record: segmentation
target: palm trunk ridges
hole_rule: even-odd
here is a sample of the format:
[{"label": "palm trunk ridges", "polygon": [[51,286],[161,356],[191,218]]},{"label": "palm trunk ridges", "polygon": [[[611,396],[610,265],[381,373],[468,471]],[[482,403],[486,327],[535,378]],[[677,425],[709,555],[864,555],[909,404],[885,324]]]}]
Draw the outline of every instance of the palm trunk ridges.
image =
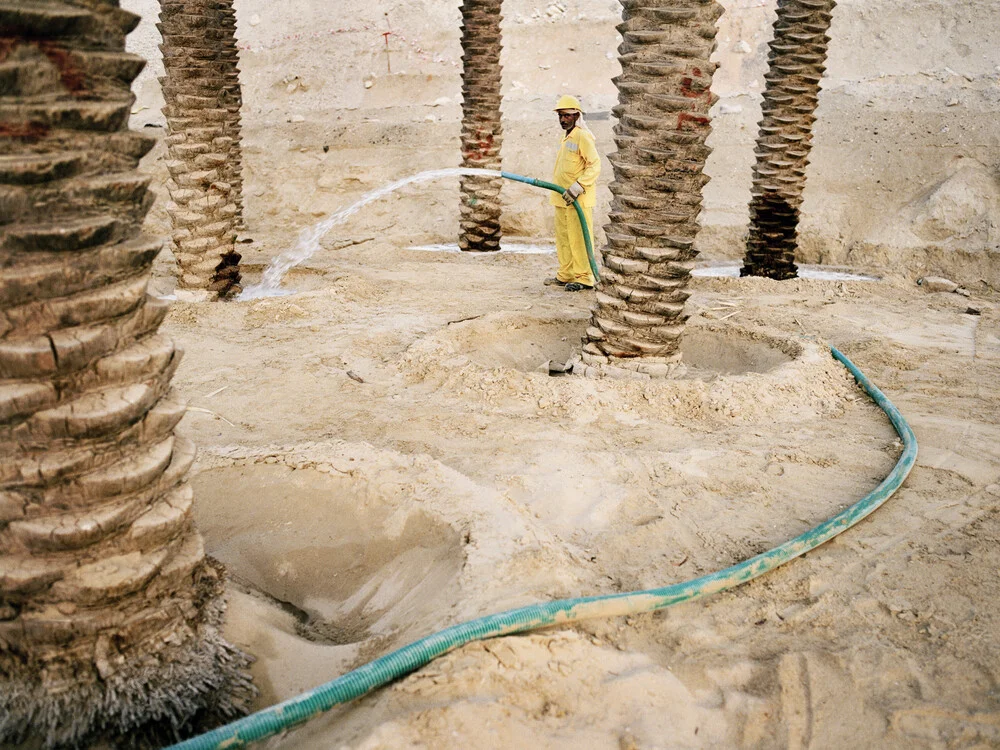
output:
[{"label": "palm trunk ridges", "polygon": [[0,614],[0,744],[38,737],[45,746],[82,746],[129,737],[165,742],[201,719],[217,721],[244,711],[253,693],[245,670],[248,658],[221,639],[222,595],[219,573],[209,565],[191,517],[192,492],[186,481],[194,446],[173,434],[185,410],[169,386],[180,357],[169,338],[156,333],[168,305],[146,294],[152,263],[163,242],[142,234],[142,223],[153,198],[136,166],[155,140],[126,129],[133,98],[129,87],[143,61],[124,52],[125,35],[139,19],[112,2],[23,0],[0,10],[0,22],[8,38],[4,62],[8,85],[0,90],[0,177],[6,214],[0,228]]},{"label": "palm trunk ridges", "polygon": [[806,167],[812,143],[812,131],[829,40],[827,35],[835,5],[834,0],[780,0],[770,52],[757,146],[750,207],[750,226],[742,275],[764,276],[780,280],[796,277],[797,273],[795,262],[799,216],[805,184]]},{"label": "palm trunk ridges", "polygon": [[[465,0],[462,5],[463,112],[461,138],[463,167],[499,170],[501,166],[502,127],[500,106],[501,102],[501,0]],[[460,182],[461,204],[459,247],[468,251],[494,251],[499,249],[501,236],[499,195],[502,181],[499,177],[475,176],[462,176]]]},{"label": "palm trunk ridges", "polygon": [[230,0],[162,0],[159,28],[161,33],[165,73],[162,83],[169,134],[167,139],[170,179],[167,186],[173,204],[167,209],[172,219],[175,256],[181,268],[179,287],[216,292],[225,299],[240,292],[239,254],[235,249],[236,232],[241,212],[240,108],[241,104],[234,33],[235,22]]},{"label": "palm trunk ridges", "polygon": [[233,0],[219,0],[223,4],[221,18],[221,27],[226,30],[226,36],[223,42],[220,57],[220,63],[227,79],[226,94],[228,98],[226,108],[229,113],[228,128],[231,139],[227,167],[226,180],[231,184],[233,201],[237,208],[235,227],[238,231],[245,229],[242,166],[242,133],[241,122],[242,90],[239,81],[239,53],[236,38],[236,16],[232,4]]},{"label": "palm trunk ridges", "polygon": [[613,199],[606,231],[608,245],[603,249],[604,271],[583,352],[584,365],[610,376],[643,378],[672,374],[680,364],[679,341],[686,317],[683,311],[689,276],[696,253],[693,248],[702,201],[702,188],[708,180],[702,170],[710,150],[704,143],[711,129],[708,113],[716,98],[709,90],[716,65],[709,60],[715,46],[716,23],[723,10],[717,2],[697,0],[626,0],[620,30],[624,39],[619,48],[622,73],[615,81],[619,91],[615,132],[618,151],[610,157],[615,177],[611,187]]}]

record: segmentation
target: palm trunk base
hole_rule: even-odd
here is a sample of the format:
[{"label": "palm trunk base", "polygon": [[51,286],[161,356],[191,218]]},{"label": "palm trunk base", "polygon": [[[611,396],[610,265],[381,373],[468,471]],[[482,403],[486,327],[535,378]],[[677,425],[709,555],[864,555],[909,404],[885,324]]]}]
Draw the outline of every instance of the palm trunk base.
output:
[{"label": "palm trunk base", "polygon": [[797,228],[799,221],[799,209],[790,205],[780,194],[754,195],[751,207],[751,224],[744,264],[740,271],[740,276],[757,276],[780,280],[785,280],[797,277],[797,267],[794,261],[797,247]]},{"label": "palm trunk base", "polygon": [[241,281],[242,277],[240,270],[239,263],[242,257],[239,252],[232,250],[220,256],[220,261],[214,272],[211,282],[208,287],[209,291],[216,292],[220,299],[233,299],[242,291]]},{"label": "palm trunk base", "polygon": [[[661,378],[681,378],[686,372],[686,366],[682,361],[679,353],[664,357],[648,356],[638,358],[634,357],[617,357],[604,354],[592,341],[586,344],[581,355],[581,363],[575,366],[573,370],[574,374],[592,378],[601,377],[632,380],[649,380]],[[597,331],[587,331],[591,335],[596,335]]]},{"label": "palm trunk base", "polygon": [[0,743],[21,743],[30,738],[40,738],[44,748],[88,747],[105,741],[116,747],[159,748],[249,714],[256,692],[247,669],[254,659],[225,641],[220,631],[225,609],[221,591],[221,579],[209,569],[209,575],[201,577],[201,594],[208,598],[202,610],[202,618],[183,643],[165,647],[153,656],[142,653],[108,676],[75,674],[75,680],[52,685],[43,680],[43,670],[6,659],[0,663]]},{"label": "palm trunk base", "polygon": [[502,233],[498,223],[491,226],[484,223],[479,223],[469,228],[462,226],[458,244],[461,251],[472,252],[495,252],[499,250],[502,237]]},{"label": "palm trunk base", "polygon": [[[460,189],[462,197],[460,225],[459,246],[462,251],[490,252],[499,250],[502,237],[500,221],[501,209],[498,198],[503,179],[465,176],[460,180]],[[499,169],[499,159],[495,158],[496,164],[489,167]]]}]

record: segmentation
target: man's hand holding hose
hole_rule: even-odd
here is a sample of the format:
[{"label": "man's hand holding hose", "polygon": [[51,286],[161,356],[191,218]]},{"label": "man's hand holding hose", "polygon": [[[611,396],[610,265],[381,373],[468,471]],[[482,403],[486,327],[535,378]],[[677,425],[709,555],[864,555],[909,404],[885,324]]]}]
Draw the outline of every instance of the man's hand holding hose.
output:
[{"label": "man's hand holding hose", "polygon": [[575,182],[569,186],[562,195],[562,197],[567,206],[571,206],[575,200],[579,198],[586,191],[579,182]]}]

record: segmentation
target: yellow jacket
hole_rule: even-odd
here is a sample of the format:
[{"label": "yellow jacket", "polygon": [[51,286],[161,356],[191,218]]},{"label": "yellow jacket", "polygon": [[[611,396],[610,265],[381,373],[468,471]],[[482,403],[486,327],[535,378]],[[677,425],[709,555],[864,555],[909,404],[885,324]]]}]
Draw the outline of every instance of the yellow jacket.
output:
[{"label": "yellow jacket", "polygon": [[[593,134],[586,128],[575,126],[572,131],[563,137],[556,160],[552,182],[566,189],[576,181],[586,190],[577,200],[583,208],[593,208],[596,204],[596,184],[601,168],[600,156],[597,150]],[[558,193],[550,192],[550,205],[558,207],[566,207],[565,203]]]}]

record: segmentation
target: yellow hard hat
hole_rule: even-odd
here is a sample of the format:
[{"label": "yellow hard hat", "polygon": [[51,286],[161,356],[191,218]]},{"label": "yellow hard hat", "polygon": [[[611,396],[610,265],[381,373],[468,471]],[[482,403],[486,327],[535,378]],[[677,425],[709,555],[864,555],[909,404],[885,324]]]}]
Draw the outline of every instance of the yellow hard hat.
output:
[{"label": "yellow hard hat", "polygon": [[575,97],[568,95],[563,95],[558,101],[554,111],[565,110],[576,110],[582,113],[582,107],[579,101]]}]

